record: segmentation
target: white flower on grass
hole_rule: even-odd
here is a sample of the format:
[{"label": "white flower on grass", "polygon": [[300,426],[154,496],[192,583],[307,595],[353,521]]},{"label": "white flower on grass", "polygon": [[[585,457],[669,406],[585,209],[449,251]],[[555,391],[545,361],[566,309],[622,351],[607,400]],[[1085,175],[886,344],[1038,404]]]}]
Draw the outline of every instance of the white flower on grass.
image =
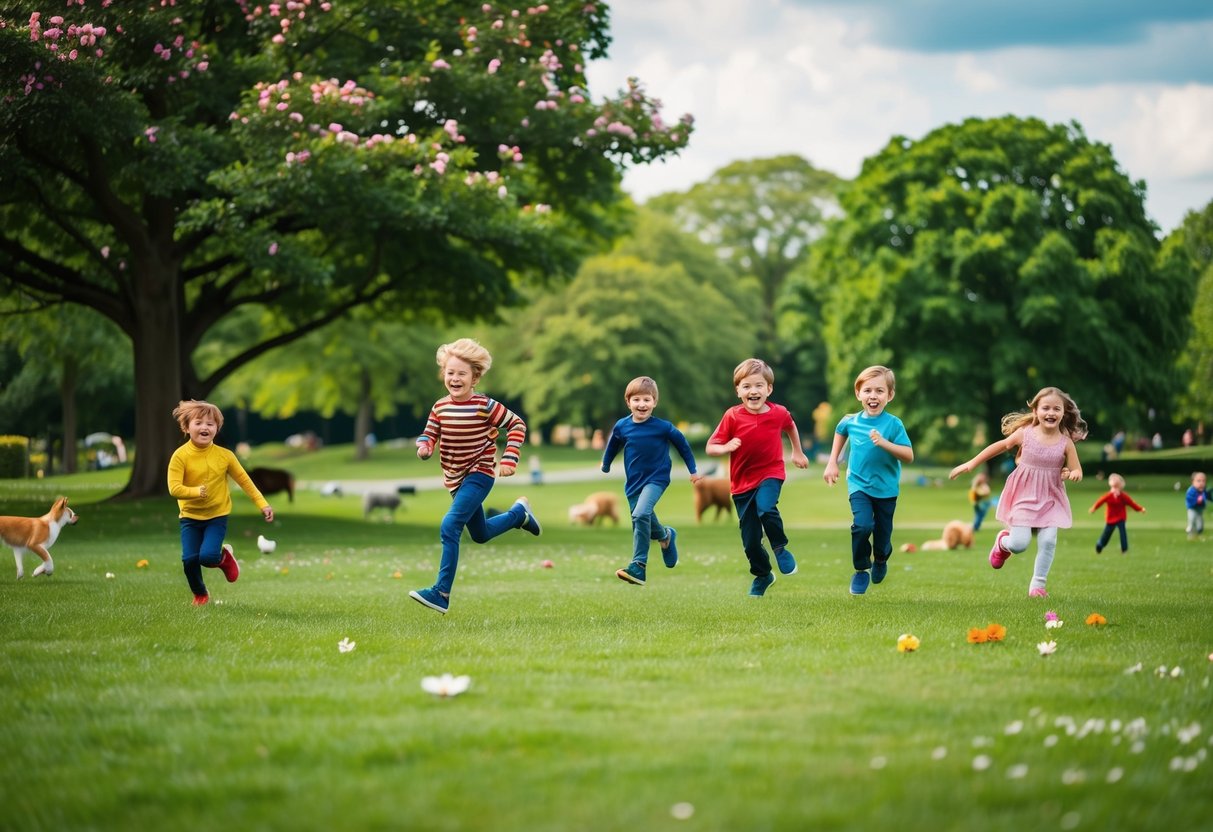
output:
[{"label": "white flower on grass", "polygon": [[681,802],[673,805],[670,810],[671,815],[674,819],[681,820],[689,820],[693,815],[695,810],[693,804],[686,802]]},{"label": "white flower on grass", "polygon": [[1124,769],[1120,767],[1114,767],[1108,771],[1106,778],[1106,782],[1110,784],[1118,782],[1123,778],[1124,773]]},{"label": "white flower on grass", "polygon": [[887,765],[887,758],[878,754],[871,759],[869,765],[874,770],[879,770],[884,769]]},{"label": "white flower on grass", "polygon": [[1024,723],[1018,719],[1004,726],[1004,734],[1009,735],[1015,735],[1020,733],[1024,727]]},{"label": "white flower on grass", "polygon": [[1176,666],[1171,669],[1170,674],[1169,674],[1171,678],[1178,678],[1183,675],[1183,671],[1181,667]]},{"label": "white flower on grass", "polygon": [[353,651],[356,647],[356,642],[352,641],[347,637],[344,637],[338,644],[339,652],[344,654]]},{"label": "white flower on grass", "polygon": [[1045,620],[1045,629],[1055,629],[1060,628],[1064,625],[1064,621],[1059,619],[1052,620]]},{"label": "white flower on grass", "polygon": [[110,572],[106,572],[105,574],[105,578],[108,579],[112,579],[116,578],[115,573]]},{"label": "white flower on grass", "polygon": [[1183,744],[1188,744],[1201,734],[1201,727],[1199,723],[1194,722],[1187,726],[1177,729],[1176,734],[1177,739]]},{"label": "white flower on grass", "polygon": [[982,754],[974,757],[971,764],[974,771],[984,771],[990,768],[992,764],[992,758],[988,755]]},{"label": "white flower on grass", "polygon": [[1008,779],[1022,779],[1026,777],[1029,769],[1028,765],[1024,764],[1017,764],[1010,767],[1007,771],[1007,775]]},{"label": "white flower on grass", "polygon": [[1057,642],[1052,640],[1048,641],[1037,643],[1037,649],[1041,656],[1048,656],[1054,654],[1057,648]]},{"label": "white flower on grass", "polygon": [[470,685],[470,677],[465,675],[455,676],[449,673],[445,673],[440,676],[427,676],[422,679],[421,686],[424,691],[440,697],[453,697],[466,691]]},{"label": "white flower on grass", "polygon": [[1046,736],[1043,742],[1045,747],[1052,747],[1058,744],[1058,736],[1055,734],[1051,734]]},{"label": "white flower on grass", "polygon": [[932,759],[937,761],[946,758],[947,754],[947,748],[944,746],[939,746],[932,750]]},{"label": "white flower on grass", "polygon": [[1125,675],[1131,675],[1143,671],[1143,666],[1141,662],[1139,662],[1134,665],[1128,668],[1123,671]]},{"label": "white flower on grass", "polygon": [[1081,769],[1071,768],[1063,772],[1061,778],[1062,783],[1066,785],[1073,785],[1085,782],[1086,778],[1085,772]]}]

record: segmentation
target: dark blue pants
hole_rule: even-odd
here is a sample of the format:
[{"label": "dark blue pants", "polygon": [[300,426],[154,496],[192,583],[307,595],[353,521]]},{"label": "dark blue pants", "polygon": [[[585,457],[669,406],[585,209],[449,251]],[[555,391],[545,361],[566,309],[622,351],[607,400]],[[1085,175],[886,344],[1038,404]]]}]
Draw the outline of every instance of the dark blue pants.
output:
[{"label": "dark blue pants", "polygon": [[228,515],[204,520],[180,518],[183,568],[190,587],[196,596],[204,596],[208,594],[202,575],[202,567],[217,568],[222,559],[222,547],[228,523]]},{"label": "dark blue pants", "polygon": [[853,517],[851,530],[853,565],[856,571],[863,571],[871,568],[873,558],[882,562],[888,561],[892,551],[891,539],[897,498],[874,498],[862,492],[852,492],[849,496]]},{"label": "dark blue pants", "polygon": [[1096,545],[1097,551],[1102,551],[1110,540],[1114,529],[1119,531],[1120,544],[1122,553],[1128,551],[1128,542],[1126,526],[1126,521],[1123,520],[1116,523],[1106,524]]},{"label": "dark blue pants", "polygon": [[451,593],[460,555],[460,541],[465,527],[474,543],[482,544],[512,529],[519,528],[526,520],[525,510],[515,503],[509,511],[486,519],[482,506],[495,482],[493,477],[477,471],[466,476],[458,488],[452,494],[452,503],[440,524],[440,537],[442,545],[442,554],[437,581],[433,587],[445,596]]},{"label": "dark blue pants", "polygon": [[749,561],[751,574],[758,576],[769,575],[772,570],[770,555],[763,545],[763,534],[774,550],[784,548],[788,542],[777,506],[783,483],[781,479],[767,478],[751,491],[732,495],[737,512],[744,551]]}]

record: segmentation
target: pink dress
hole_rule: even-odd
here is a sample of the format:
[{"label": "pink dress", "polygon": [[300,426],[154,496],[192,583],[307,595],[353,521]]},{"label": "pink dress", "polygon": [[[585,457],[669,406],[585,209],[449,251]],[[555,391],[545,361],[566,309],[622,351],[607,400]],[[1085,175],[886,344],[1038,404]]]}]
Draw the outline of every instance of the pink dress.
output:
[{"label": "pink dress", "polygon": [[1017,466],[1008,478],[999,499],[996,514],[997,519],[1009,526],[1037,528],[1070,528],[1072,524],[1071,508],[1061,477],[1061,470],[1064,465],[1067,444],[1064,435],[1055,443],[1049,445],[1039,442],[1035,426],[1024,429],[1021,451]]}]

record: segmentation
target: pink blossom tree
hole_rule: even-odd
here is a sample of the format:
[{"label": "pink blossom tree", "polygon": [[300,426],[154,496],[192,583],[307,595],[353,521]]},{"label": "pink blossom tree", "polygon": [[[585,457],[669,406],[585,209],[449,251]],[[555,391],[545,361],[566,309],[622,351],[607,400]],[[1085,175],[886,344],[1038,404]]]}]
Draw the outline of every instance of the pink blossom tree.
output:
[{"label": "pink blossom tree", "polygon": [[[205,398],[226,376],[266,351],[285,346],[371,300],[387,308],[423,308],[452,317],[488,316],[521,298],[520,286],[568,276],[586,253],[610,234],[622,166],[662,159],[687,144],[690,118],[668,125],[639,83],[595,101],[586,88],[584,62],[603,55],[609,42],[607,6],[591,0],[515,8],[488,3],[379,0],[375,3],[229,0],[60,0],[8,3],[0,14],[0,281],[39,300],[89,306],[110,319],[131,339],[135,371],[137,453],[126,495],[161,494],[168,457],[181,438],[169,414],[179,398]],[[265,325],[225,338],[222,324],[247,307],[262,308]]]}]

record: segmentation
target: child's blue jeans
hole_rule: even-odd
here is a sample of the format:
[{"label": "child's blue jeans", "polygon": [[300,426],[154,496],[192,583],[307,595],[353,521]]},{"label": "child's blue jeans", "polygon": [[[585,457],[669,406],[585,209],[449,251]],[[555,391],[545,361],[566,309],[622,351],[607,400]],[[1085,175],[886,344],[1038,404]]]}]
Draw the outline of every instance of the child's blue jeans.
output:
[{"label": "child's blue jeans", "polygon": [[484,516],[483,503],[494,484],[496,478],[479,472],[475,472],[466,476],[456,491],[452,492],[452,504],[439,526],[442,545],[442,557],[435,589],[446,595],[450,595],[458,563],[462,533],[465,527],[475,543],[484,543],[509,530],[521,527],[526,518],[525,510],[518,504],[513,505],[509,511],[490,518]]},{"label": "child's blue jeans", "polygon": [[656,504],[665,491],[665,487],[651,482],[636,495],[628,498],[630,507],[633,527],[633,560],[646,565],[651,541],[664,540],[669,532],[660,522],[655,513]]},{"label": "child's blue jeans", "polygon": [[750,564],[750,573],[756,576],[765,576],[772,572],[770,556],[762,543],[764,534],[772,547],[777,550],[785,547],[788,541],[777,506],[783,483],[781,479],[769,478],[760,483],[758,487],[750,491],[731,495],[737,511],[743,547]]},{"label": "child's blue jeans", "polygon": [[855,571],[864,571],[871,568],[873,556],[878,561],[887,561],[891,555],[892,549],[891,539],[893,528],[893,519],[898,497],[877,498],[860,491],[848,494],[853,516],[851,531],[853,564]]},{"label": "child's blue jeans", "polygon": [[207,589],[202,577],[202,566],[217,568],[222,559],[222,547],[228,523],[228,515],[203,520],[190,518],[181,518],[180,522],[183,568],[190,587],[196,596],[204,596],[208,594]]},{"label": "child's blue jeans", "polygon": [[1118,530],[1122,552],[1128,551],[1128,541],[1126,527],[1126,521],[1123,520],[1116,523],[1106,524],[1096,545],[1097,551],[1102,550],[1107,544],[1111,538],[1114,529]]}]

